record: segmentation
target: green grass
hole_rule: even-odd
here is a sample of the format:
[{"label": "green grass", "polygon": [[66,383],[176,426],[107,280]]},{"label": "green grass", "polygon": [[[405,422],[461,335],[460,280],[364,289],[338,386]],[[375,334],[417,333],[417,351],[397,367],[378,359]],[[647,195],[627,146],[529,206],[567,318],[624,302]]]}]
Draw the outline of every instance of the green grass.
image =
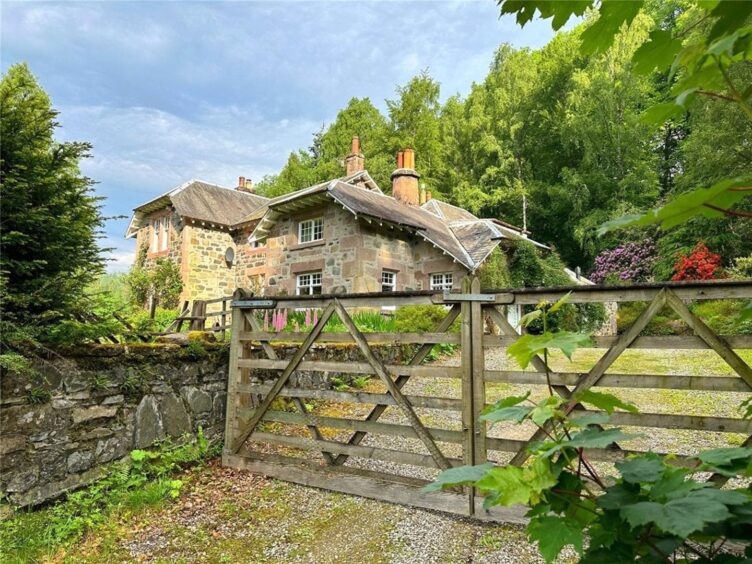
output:
[{"label": "green grass", "polygon": [[216,447],[211,447],[200,431],[197,440],[176,447],[164,442],[156,451],[132,451],[130,464],[119,462],[111,465],[107,474],[86,488],[70,494],[62,501],[38,510],[19,510],[13,515],[0,523],[0,562],[32,562],[50,558],[57,552],[81,539],[86,533],[100,529],[124,515],[141,512],[148,508],[158,507],[179,495],[184,483],[175,477],[184,468],[201,463],[216,452]]}]

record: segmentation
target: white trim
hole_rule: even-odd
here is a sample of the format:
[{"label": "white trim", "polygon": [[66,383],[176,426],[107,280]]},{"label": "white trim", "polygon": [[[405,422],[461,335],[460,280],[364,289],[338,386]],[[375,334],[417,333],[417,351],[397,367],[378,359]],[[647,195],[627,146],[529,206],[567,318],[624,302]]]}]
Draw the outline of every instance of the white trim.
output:
[{"label": "white trim", "polygon": [[[312,290],[315,287],[319,287],[321,291],[320,290],[319,294],[323,293],[323,273],[321,270],[308,272],[297,274],[296,279],[296,295],[315,295]],[[310,288],[312,292],[306,292],[305,294],[301,294],[301,288]],[[301,279],[305,277],[309,277],[307,284],[301,284]],[[318,276],[318,284],[314,284],[313,276]]]},{"label": "white trim", "polygon": [[[429,273],[429,289],[433,290],[450,291],[454,288],[454,272],[438,272],[436,273]],[[440,283],[434,284],[434,277],[442,277]],[[451,282],[446,282],[448,278]],[[449,284],[449,287],[446,285]]]},{"label": "white trim", "polygon": [[[388,286],[392,289],[386,291],[390,292],[397,292],[397,272],[393,270],[386,269],[382,269],[380,287],[381,285],[381,292],[384,292],[384,286]],[[385,281],[385,274],[387,278],[391,276],[391,282]]]},{"label": "white trim", "polygon": [[[298,222],[298,243],[310,243],[324,240],[324,222],[323,217],[316,217],[299,221]],[[303,239],[303,228],[308,224],[310,224],[310,238],[306,240]],[[320,230],[319,237],[316,237],[317,226],[317,222],[320,222]]]}]

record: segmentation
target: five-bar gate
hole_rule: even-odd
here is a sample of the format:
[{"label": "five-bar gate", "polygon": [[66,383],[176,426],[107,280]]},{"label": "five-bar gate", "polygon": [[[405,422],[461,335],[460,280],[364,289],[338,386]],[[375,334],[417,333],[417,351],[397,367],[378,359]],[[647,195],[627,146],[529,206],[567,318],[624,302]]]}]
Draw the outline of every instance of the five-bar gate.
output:
[{"label": "five-bar gate", "polygon": [[[443,468],[492,460],[523,464],[527,457],[527,444],[542,437],[532,428],[525,437],[492,435],[478,416],[488,402],[487,387],[502,385],[545,389],[547,370],[554,392],[565,398],[591,387],[697,391],[727,394],[737,403],[752,391],[752,368],[736,351],[752,348],[752,335],[718,335],[686,305],[691,300],[752,299],[752,283],[735,282],[652,284],[626,287],[582,287],[481,292],[478,280],[466,280],[462,293],[407,292],[317,296],[245,297],[238,291],[233,305],[224,464],[293,482],[341,492],[493,520],[522,521],[523,510],[514,508],[482,509],[482,499],[471,489],[425,493],[421,488]],[[532,369],[486,368],[487,355],[511,345],[520,335],[509,322],[504,308],[517,305],[530,306],[544,300],[552,302],[571,290],[570,304],[646,302],[646,308],[621,335],[592,338],[599,354],[587,371],[558,372],[547,367],[541,357],[533,358]],[[688,413],[679,412],[639,413],[615,412],[611,420],[614,425],[648,429],[682,429],[700,433],[723,433],[729,444],[751,444],[752,422],[736,417]],[[678,372],[652,374],[609,371],[616,360],[629,348],[672,350],[712,349],[730,369],[726,374],[697,374],[689,362]],[[359,309],[431,304],[444,306],[445,316],[430,333],[377,333],[361,331],[353,319]],[[316,310],[317,321],[305,332],[276,332],[263,325],[270,311]],[[302,385],[296,375],[315,373],[374,376],[366,388],[339,386],[334,389]],[[651,319],[669,308],[691,329],[691,335],[641,336]],[[441,343],[460,345],[459,364],[426,363],[433,348]],[[594,461],[612,462],[636,451],[619,445],[586,453]],[[410,391],[416,380],[435,379],[437,385],[422,386],[420,395]],[[350,350],[347,361],[330,359],[327,350]],[[568,410],[585,410],[573,402],[566,404]],[[395,362],[395,347],[406,361]]]}]

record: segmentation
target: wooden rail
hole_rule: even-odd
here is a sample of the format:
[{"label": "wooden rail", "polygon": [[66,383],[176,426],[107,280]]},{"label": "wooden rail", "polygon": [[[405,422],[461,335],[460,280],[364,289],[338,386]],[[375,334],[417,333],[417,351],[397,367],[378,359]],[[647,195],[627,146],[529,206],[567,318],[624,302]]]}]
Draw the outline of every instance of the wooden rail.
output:
[{"label": "wooden rail", "polygon": [[[725,394],[752,392],[752,367],[735,351],[752,348],[752,335],[717,335],[686,306],[686,300],[752,299],[752,282],[647,284],[627,287],[587,287],[481,291],[478,281],[467,279],[461,293],[412,292],[255,298],[245,292],[203,318],[231,316],[232,324],[224,463],[286,480],[337,491],[492,520],[522,522],[524,512],[517,508],[483,510],[481,493],[470,489],[433,493],[420,491],[426,481],[401,473],[400,467],[413,466],[437,470],[463,464],[481,464],[493,453],[502,453],[515,464],[524,464],[530,442],[542,438],[540,429],[525,439],[496,436],[479,420],[480,411],[490,403],[486,388],[490,383],[543,388],[550,383],[556,394],[568,399],[574,392],[591,388],[678,390]],[[594,348],[603,349],[600,357],[587,371],[551,371],[540,357],[535,357],[529,370],[486,368],[487,351],[507,348],[521,337],[507,320],[505,306],[553,301],[571,291],[571,304],[643,301],[649,305],[628,329],[616,337],[593,337]],[[715,414],[682,413],[680,409],[669,413],[615,411],[609,424],[633,427],[648,434],[650,429],[678,429],[699,433],[721,433],[732,445],[752,435],[752,421]],[[627,349],[682,350],[712,349],[731,369],[731,374],[690,374],[690,365],[680,374],[644,374],[613,370],[614,363]],[[443,304],[448,313],[434,330],[423,333],[362,333],[348,312],[350,308],[412,305]],[[258,309],[317,308],[325,310],[310,332],[273,332],[262,329]],[[291,384],[293,374],[312,373],[373,375],[382,389],[355,390],[313,389]],[[687,336],[642,336],[650,320],[665,308],[673,310],[694,333]],[[402,391],[414,378],[459,380],[459,398]],[[306,359],[312,348],[340,347],[345,343],[359,350],[361,358],[350,362]],[[460,346],[460,365],[424,364],[436,344]],[[610,464],[638,451],[626,444],[586,452],[590,459]],[[413,353],[407,363],[385,363],[380,359],[379,347],[400,346]],[[324,332],[324,325],[335,312],[346,327],[346,332]],[[364,470],[351,462],[366,459],[380,462],[391,470]],[[570,402],[565,409],[575,413],[597,413]],[[670,458],[672,464],[690,464],[686,456],[676,455]],[[376,444],[369,442],[371,434],[393,439]],[[401,417],[381,420],[387,410]],[[460,319],[460,332],[451,332],[456,319]],[[280,409],[287,404],[295,411]]]}]

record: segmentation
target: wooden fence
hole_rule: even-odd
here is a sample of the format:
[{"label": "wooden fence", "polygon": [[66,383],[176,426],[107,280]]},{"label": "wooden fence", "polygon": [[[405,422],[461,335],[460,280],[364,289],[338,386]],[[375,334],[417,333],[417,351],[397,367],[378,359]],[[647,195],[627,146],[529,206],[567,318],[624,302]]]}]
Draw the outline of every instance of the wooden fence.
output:
[{"label": "wooden fence", "polygon": [[[752,392],[752,368],[733,349],[752,349],[752,335],[718,335],[686,305],[689,300],[752,299],[752,283],[729,282],[646,285],[621,288],[586,287],[480,292],[478,280],[466,280],[461,294],[422,292],[237,299],[232,303],[232,335],[229,374],[224,464],[293,482],[341,492],[493,520],[522,521],[522,510],[513,508],[484,509],[477,491],[462,490],[426,493],[420,490],[439,470],[463,464],[480,464],[489,459],[523,465],[529,442],[541,439],[541,432],[531,428],[526,436],[505,437],[491,436],[485,423],[478,421],[481,410],[489,403],[488,390],[496,384],[521,385],[544,392],[546,365],[541,357],[534,357],[531,370],[486,369],[487,356],[512,344],[520,336],[507,320],[504,306],[554,301],[571,290],[573,304],[643,301],[648,305],[628,329],[613,337],[594,337],[595,346],[606,349],[586,372],[550,371],[554,391],[565,398],[593,386],[620,389],[696,390],[724,394]],[[711,349],[732,369],[728,375],[694,374],[690,360],[683,364],[681,374],[612,373],[608,369],[629,348],[672,350]],[[615,413],[611,423],[630,427],[684,430],[727,434],[731,442],[751,443],[752,422],[736,417],[679,413]],[[447,314],[431,333],[362,333],[352,320],[352,308],[413,305],[442,304]],[[381,389],[353,390],[309,389],[290,385],[290,377],[298,371],[375,375]],[[258,319],[262,311],[273,308],[320,308],[319,320],[307,333],[277,333],[264,331]],[[641,336],[648,323],[665,308],[672,310],[694,333],[687,336]],[[313,345],[339,347],[349,342],[359,349],[362,361],[345,362],[304,360]],[[455,398],[443,393],[415,395],[409,392],[410,380],[426,378],[458,383]],[[434,346],[441,343],[460,345],[461,363],[450,366],[424,363]],[[404,364],[385,364],[378,349],[386,345],[409,345],[410,359]],[[635,451],[616,445],[609,449],[597,449],[586,453],[593,461],[614,462]],[[290,358],[282,358],[274,342],[300,344]],[[347,332],[324,332],[325,325],[336,313]],[[254,378],[261,371],[277,371],[279,376],[267,383]],[[371,444],[369,435],[387,436],[391,442]],[[291,411],[279,407],[278,397],[288,398]],[[566,404],[567,411],[585,409],[580,405]],[[433,415],[455,413],[456,421]]]}]

